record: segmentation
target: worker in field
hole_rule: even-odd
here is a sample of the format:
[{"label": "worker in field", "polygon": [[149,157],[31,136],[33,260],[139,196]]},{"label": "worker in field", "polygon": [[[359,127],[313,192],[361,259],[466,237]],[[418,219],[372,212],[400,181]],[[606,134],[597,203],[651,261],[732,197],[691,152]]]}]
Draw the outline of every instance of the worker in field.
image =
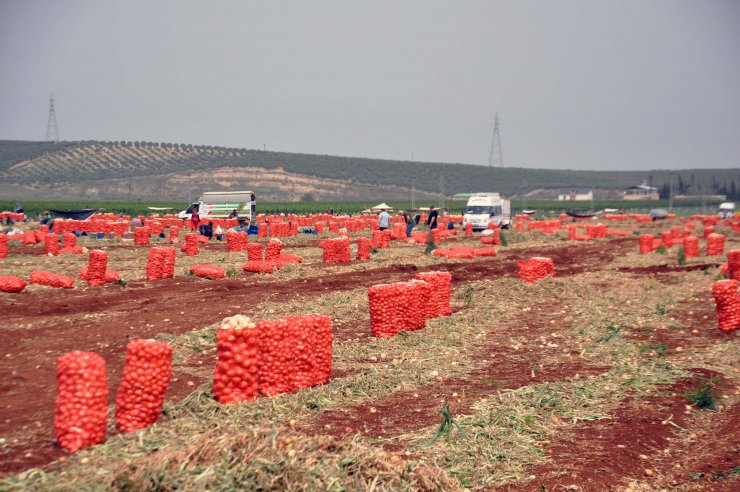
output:
[{"label": "worker in field", "polygon": [[437,229],[438,211],[433,207],[435,206],[430,206],[429,209],[429,215],[427,219],[426,224],[431,229]]},{"label": "worker in field", "polygon": [[204,224],[200,226],[199,230],[201,235],[208,237],[210,240],[213,236],[213,224],[212,222],[208,222],[208,224]]},{"label": "worker in field", "polygon": [[386,210],[385,209],[381,209],[381,211],[378,217],[378,226],[381,231],[388,229],[390,226],[390,216]]},{"label": "worker in field", "polygon": [[401,210],[398,215],[402,215],[404,222],[406,226],[406,237],[410,238],[412,233],[412,230],[415,224],[413,217],[408,213],[404,212],[406,211]]},{"label": "worker in field", "polygon": [[49,228],[48,232],[53,232],[54,218],[52,217],[51,216],[49,211],[44,211],[43,215],[40,221],[40,225],[47,225]]},{"label": "worker in field", "polygon": [[199,211],[199,207],[195,206],[192,210],[191,215],[191,230],[196,231],[198,231],[199,226],[200,222]]},{"label": "worker in field", "polygon": [[233,209],[231,213],[229,214],[227,218],[230,219],[234,219],[238,217],[238,214],[237,209]]}]

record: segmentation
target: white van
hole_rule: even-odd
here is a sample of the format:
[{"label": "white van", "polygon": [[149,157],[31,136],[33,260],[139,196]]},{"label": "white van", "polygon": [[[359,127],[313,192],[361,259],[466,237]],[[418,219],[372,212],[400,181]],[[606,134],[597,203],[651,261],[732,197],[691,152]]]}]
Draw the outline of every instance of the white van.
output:
[{"label": "white van", "polygon": [[723,219],[730,219],[734,217],[735,211],[735,204],[732,202],[725,202],[720,204],[719,209],[719,217]]},{"label": "white van", "polygon": [[197,202],[192,203],[187,209],[182,211],[178,214],[178,218],[183,219],[190,219],[193,208],[198,207],[199,215],[202,220],[206,218],[213,218],[226,219],[235,209],[237,212],[237,220],[254,223],[256,216],[256,199],[254,193],[250,191],[229,191],[227,192],[204,192]]},{"label": "white van", "polygon": [[473,230],[483,230],[488,228],[489,224],[495,224],[505,229],[508,228],[511,222],[511,209],[510,200],[501,198],[500,193],[475,193],[470,196],[468,201],[463,219],[463,226],[469,223],[473,225]]}]

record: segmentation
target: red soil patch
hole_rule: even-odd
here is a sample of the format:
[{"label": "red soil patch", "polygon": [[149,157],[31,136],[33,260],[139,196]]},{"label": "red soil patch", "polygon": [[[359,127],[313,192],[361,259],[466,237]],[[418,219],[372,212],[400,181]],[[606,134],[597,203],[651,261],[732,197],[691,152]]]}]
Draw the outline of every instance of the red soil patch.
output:
[{"label": "red soil patch", "polygon": [[[611,419],[580,424],[573,429],[556,434],[555,440],[546,449],[549,461],[528,471],[537,478],[527,482],[508,485],[501,488],[510,491],[553,490],[612,490],[616,487],[623,486],[631,479],[644,481],[658,486],[665,482],[673,482],[677,477],[685,480],[691,470],[673,468],[675,464],[688,463],[698,456],[694,446],[676,447],[674,441],[680,439],[680,431],[672,425],[661,423],[669,419],[682,428],[692,427],[693,416],[685,413],[687,401],[682,395],[697,383],[695,378],[685,378],[677,382],[668,389],[669,396],[652,396],[640,399],[628,398],[614,411]],[[731,439],[720,443],[713,442],[713,435],[701,440],[705,448],[699,460],[711,459],[713,469],[737,466],[737,449],[725,444],[732,441],[737,446],[740,430],[736,426],[737,410],[712,414],[715,425],[729,432]],[[706,369],[694,369],[695,375],[703,377],[719,376]],[[649,468],[653,475],[645,473]],[[668,447],[669,454],[662,452]]]}]

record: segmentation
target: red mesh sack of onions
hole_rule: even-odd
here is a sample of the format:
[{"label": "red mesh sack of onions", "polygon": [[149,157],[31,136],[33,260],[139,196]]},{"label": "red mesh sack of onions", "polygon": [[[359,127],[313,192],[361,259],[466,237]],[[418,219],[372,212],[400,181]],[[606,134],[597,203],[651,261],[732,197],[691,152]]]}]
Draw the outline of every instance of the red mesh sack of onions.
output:
[{"label": "red mesh sack of onions", "polygon": [[27,284],[22,278],[14,276],[0,276],[0,292],[13,293],[18,293],[22,292],[25,288]]},{"label": "red mesh sack of onions", "polygon": [[147,226],[137,227],[134,231],[134,244],[138,246],[149,245],[150,243],[150,228]]},{"label": "red mesh sack of onions", "polygon": [[376,337],[386,338],[395,336],[402,328],[403,318],[402,311],[409,308],[400,304],[399,299],[401,288],[399,284],[379,284],[368,288],[369,309],[371,330],[371,334]]},{"label": "red mesh sack of onions", "polygon": [[38,242],[36,238],[36,235],[34,231],[25,231],[23,235],[22,245],[34,245]]},{"label": "red mesh sack of onions", "polygon": [[[113,283],[118,281],[120,277],[119,272],[115,270],[107,269],[105,273],[105,283]],[[79,276],[80,280],[89,281],[88,268],[84,267],[79,270]]]},{"label": "red mesh sack of onions", "polygon": [[719,329],[723,331],[733,331],[740,328],[740,297],[738,294],[738,281],[733,279],[716,281],[712,286],[712,293],[714,297],[718,316],[718,321]]},{"label": "red mesh sack of onions", "polygon": [[278,265],[293,264],[298,264],[302,263],[302,258],[297,255],[285,253],[281,253],[277,261]]},{"label": "red mesh sack of onions", "polygon": [[50,256],[54,256],[58,255],[59,248],[58,237],[55,233],[50,233],[45,235],[44,240],[45,255]]},{"label": "red mesh sack of onions", "polygon": [[263,320],[258,323],[259,341],[259,362],[258,366],[259,378],[258,388],[261,395],[274,396],[282,393],[291,392],[294,388],[294,359],[296,350],[295,335],[288,320],[284,319],[276,320]]},{"label": "red mesh sack of onions", "polygon": [[105,363],[102,357],[94,353],[75,351],[60,356],[57,363],[57,395],[55,403],[55,415],[54,420],[56,437],[61,447],[73,453],[88,446],[105,442],[105,437],[108,411],[108,390]]},{"label": "red mesh sack of onions", "polygon": [[486,248],[478,248],[473,251],[475,256],[495,256],[497,255],[497,251],[495,247],[490,247]]},{"label": "red mesh sack of onions", "polygon": [[699,256],[700,252],[699,247],[699,239],[694,236],[690,236],[683,238],[683,245],[685,257],[688,258]]},{"label": "red mesh sack of onions", "polygon": [[275,261],[279,259],[281,253],[282,247],[282,242],[277,239],[271,239],[268,243],[265,250],[265,261]]},{"label": "red mesh sack of onions", "polygon": [[124,432],[129,432],[147,427],[157,422],[162,412],[165,393],[170,383],[172,375],[172,349],[168,344],[154,340],[139,339],[128,342],[123,377],[117,391],[116,400],[115,422],[118,429]]},{"label": "red mesh sack of onions", "polygon": [[248,261],[253,262],[263,262],[263,246],[259,243],[248,243],[246,247],[247,253],[247,257]]},{"label": "red mesh sack of onions", "polygon": [[448,317],[452,312],[450,303],[451,291],[451,274],[448,272],[422,272],[416,274],[416,278],[424,281],[430,284],[432,288],[431,295],[427,302],[436,307],[436,312],[435,316],[443,315]]},{"label": "red mesh sack of onions", "polygon": [[194,233],[186,233],[185,236],[185,240],[182,248],[181,249],[186,255],[191,256],[196,256],[199,252],[199,244],[198,235]]},{"label": "red mesh sack of onions", "polygon": [[216,266],[207,264],[197,264],[190,267],[190,273],[199,277],[211,279],[219,279],[225,277],[225,269],[221,267]]},{"label": "red mesh sack of onions", "polygon": [[60,288],[66,288],[68,289],[73,287],[75,279],[68,276],[46,271],[35,270],[30,272],[30,283]]},{"label": "red mesh sack of onions", "polygon": [[243,267],[243,271],[249,272],[258,273],[268,274],[273,273],[276,267],[274,262],[254,261],[248,261]]},{"label": "red mesh sack of onions", "polygon": [[518,265],[519,269],[518,274],[519,278],[527,282],[532,283],[544,278],[549,275],[555,276],[554,267],[554,263],[551,258],[541,257],[534,257],[527,261],[518,261]]},{"label": "red mesh sack of onions", "polygon": [[108,255],[106,252],[99,250],[94,250],[90,252],[86,278],[90,286],[99,286],[106,283],[106,274]]},{"label": "red mesh sack of onions", "polygon": [[370,259],[371,241],[368,237],[357,237],[357,260],[366,260]]},{"label": "red mesh sack of onions", "polygon": [[653,251],[653,244],[655,237],[651,234],[643,234],[639,236],[639,250],[640,254],[645,254],[649,253]]},{"label": "red mesh sack of onions", "polygon": [[728,252],[727,272],[730,279],[740,280],[740,250],[733,250]]},{"label": "red mesh sack of onions", "polygon": [[148,259],[146,267],[146,276],[147,280],[154,280],[164,278],[164,260],[166,253],[165,248],[159,247],[152,247],[149,251]]},{"label": "red mesh sack of onions", "polygon": [[258,393],[259,334],[254,323],[247,316],[237,315],[232,317],[224,319],[216,334],[217,344],[217,360],[214,373],[213,396],[221,403],[238,403],[255,399]]},{"label": "red mesh sack of onions", "polygon": [[0,234],[0,258],[6,258],[8,250],[7,246],[8,238],[6,234]]},{"label": "red mesh sack of onions", "polygon": [[725,236],[720,234],[712,233],[707,237],[706,242],[706,255],[711,256],[722,255],[724,252]]},{"label": "red mesh sack of onions", "polygon": [[179,242],[179,232],[180,228],[177,226],[171,225],[169,231],[169,237],[168,239],[170,244],[175,244]]}]

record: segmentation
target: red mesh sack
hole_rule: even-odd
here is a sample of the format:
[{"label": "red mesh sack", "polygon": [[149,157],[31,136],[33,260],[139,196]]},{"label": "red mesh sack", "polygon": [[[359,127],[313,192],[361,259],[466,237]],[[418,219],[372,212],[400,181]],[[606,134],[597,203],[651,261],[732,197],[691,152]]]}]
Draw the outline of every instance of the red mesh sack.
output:
[{"label": "red mesh sack", "polygon": [[198,235],[194,233],[186,233],[185,236],[185,240],[183,246],[181,250],[182,251],[189,256],[194,256],[198,254],[199,250]]},{"label": "red mesh sack", "polygon": [[432,288],[431,297],[426,301],[437,307],[435,316],[443,315],[448,317],[452,312],[450,303],[451,291],[451,274],[448,272],[423,272],[416,275],[417,279],[422,280],[430,284]]},{"label": "red mesh sack", "polygon": [[198,234],[197,235],[197,240],[199,244],[206,244],[208,243],[210,239],[206,236],[205,236]]},{"label": "red mesh sack", "polygon": [[7,246],[8,238],[6,234],[0,234],[0,258],[6,258],[7,256],[7,250],[8,252]]},{"label": "red mesh sack", "polygon": [[480,248],[476,249],[473,251],[475,256],[495,256],[497,255],[497,251],[495,247],[489,247],[487,248]]},{"label": "red mesh sack", "polygon": [[57,363],[57,396],[55,402],[55,415],[54,419],[56,439],[62,447],[72,453],[88,446],[105,442],[105,438],[108,410],[108,392],[105,363],[102,357],[94,353],[75,351],[60,356]]},{"label": "red mesh sack", "polygon": [[199,277],[211,279],[219,279],[225,277],[225,272],[224,268],[212,265],[204,264],[197,264],[190,267],[190,273]]},{"label": "red mesh sack", "polygon": [[733,250],[729,251],[727,256],[728,258],[727,268],[729,279],[740,280],[740,250]]},{"label": "red mesh sack", "polygon": [[247,258],[249,262],[263,262],[263,256],[262,245],[259,243],[247,243]]},{"label": "red mesh sack", "polygon": [[418,244],[426,244],[428,240],[428,232],[415,232],[417,233],[412,233],[412,239]]},{"label": "red mesh sack", "polygon": [[706,239],[712,234],[714,233],[714,227],[712,226],[705,226],[703,232],[703,238]]},{"label": "red mesh sack", "polygon": [[281,265],[292,263],[293,264],[298,264],[302,263],[302,258],[297,255],[282,253],[276,262]]},{"label": "red mesh sack", "polygon": [[340,237],[338,238],[321,240],[319,244],[323,251],[323,263],[347,263],[351,261],[350,239],[347,237]]},{"label": "red mesh sack", "polygon": [[290,392],[294,389],[293,378],[293,369],[296,346],[295,336],[288,320],[284,319],[276,320],[262,320],[257,325],[259,336],[259,362],[258,366],[259,378],[258,388],[261,395],[274,396],[283,393]]},{"label": "red mesh sack", "polygon": [[275,239],[271,239],[268,243],[265,250],[265,261],[275,261],[279,259],[281,253],[282,245],[282,241]]},{"label": "red mesh sack", "polygon": [[77,236],[72,233],[63,233],[62,238],[61,251],[69,250],[73,250],[77,245]]},{"label": "red mesh sack", "polygon": [[483,244],[495,244],[495,241],[494,236],[481,236],[480,243]]},{"label": "red mesh sack", "polygon": [[291,391],[295,391],[316,385],[318,370],[317,365],[315,348],[317,343],[316,338],[316,331],[313,319],[308,316],[291,316],[286,318],[293,343],[293,350]]},{"label": "red mesh sack", "polygon": [[706,255],[711,256],[722,255],[724,251],[725,236],[720,234],[712,233],[707,237],[706,242]]},{"label": "red mesh sack", "polygon": [[467,223],[465,227],[465,235],[468,237],[473,235],[473,224],[471,223]]},{"label": "red mesh sack", "polygon": [[[400,301],[402,305],[407,307],[407,309],[400,311],[405,318],[405,329],[412,330],[424,329],[426,321],[429,318],[427,309],[420,309],[415,307],[424,305],[428,299],[432,296],[432,286],[428,283],[421,280],[415,279],[404,283],[404,288]],[[408,309],[408,306],[415,306],[414,308]]]},{"label": "red mesh sack", "polygon": [[108,255],[106,252],[99,250],[92,250],[90,253],[87,271],[87,280],[90,286],[99,286],[106,283],[106,275]]},{"label": "red mesh sack", "polygon": [[450,258],[465,259],[473,258],[475,255],[474,248],[470,247],[457,246],[446,249],[435,249],[433,252],[434,255],[439,256]]},{"label": "red mesh sack", "polygon": [[275,263],[271,262],[255,261],[248,261],[243,267],[243,271],[268,274],[273,273],[275,269]]},{"label": "red mesh sack", "polygon": [[248,234],[245,232],[240,232],[232,230],[228,230],[226,234],[227,244],[227,252],[237,252],[246,251],[249,242],[248,239]]},{"label": "red mesh sack", "polygon": [[[119,273],[115,270],[107,269],[105,273],[105,283],[113,283],[119,281]],[[84,267],[79,270],[79,276],[80,280],[89,281],[88,268]]]},{"label": "red mesh sack", "polygon": [[179,232],[180,228],[177,226],[171,225],[169,231],[169,243],[171,244],[175,244],[179,243]]},{"label": "red mesh sack", "polygon": [[527,261],[518,261],[518,265],[519,269],[518,274],[519,278],[527,282],[532,283],[549,275],[555,276],[554,267],[554,263],[551,258],[541,257],[534,257]]},{"label": "red mesh sack", "polygon": [[154,280],[164,278],[164,260],[166,253],[165,248],[157,247],[152,247],[149,251],[148,259],[146,267],[146,276],[147,280]]},{"label": "red mesh sack", "polygon": [[640,254],[645,254],[649,253],[653,251],[653,244],[655,237],[651,234],[643,234],[639,236],[639,250]]},{"label": "red mesh sack", "polygon": [[173,247],[166,247],[161,249],[165,250],[164,251],[163,259],[162,276],[161,278],[173,278],[175,273],[176,253],[176,249]]},{"label": "red mesh sack", "polygon": [[26,286],[26,282],[22,278],[14,276],[0,276],[0,292],[13,293],[19,293],[24,290]]},{"label": "red mesh sack", "polygon": [[116,398],[115,421],[117,428],[123,432],[129,432],[145,428],[157,422],[162,412],[165,394],[172,378],[172,349],[168,344],[154,340],[137,339],[130,342],[127,346],[126,357],[122,380],[118,388]]},{"label": "red mesh sack", "polygon": [[733,331],[740,328],[740,296],[738,296],[738,281],[733,279],[716,281],[712,286],[712,293],[714,297],[718,316],[718,325],[720,330],[725,331]]},{"label": "red mesh sack", "polygon": [[306,315],[312,319],[315,335],[314,355],[315,359],[315,371],[316,371],[314,384],[325,384],[329,382],[332,371],[332,361],[333,339],[331,317],[321,314]]},{"label": "red mesh sack", "polygon": [[58,237],[55,233],[51,233],[45,235],[44,241],[45,255],[50,256],[54,256],[58,255],[59,245],[58,241]]},{"label": "red mesh sack", "polygon": [[666,248],[669,248],[673,246],[673,237],[671,232],[669,231],[665,231],[661,232],[661,241],[662,245]]},{"label": "red mesh sack", "polygon": [[46,271],[35,270],[30,272],[30,283],[60,288],[72,288],[75,280],[71,277]]},{"label": "red mesh sack", "polygon": [[150,243],[150,227],[146,226],[138,227],[134,230],[134,244],[138,246],[149,245]]},{"label": "red mesh sack", "polygon": [[22,245],[33,245],[37,244],[38,240],[37,242],[35,231],[25,231],[23,235]]},{"label": "red mesh sack", "polygon": [[366,260],[370,259],[371,241],[368,237],[357,237],[357,260]]},{"label": "red mesh sack", "polygon": [[[400,330],[401,310],[409,307],[401,305],[397,300],[401,289],[399,284],[381,284],[372,286],[368,288],[369,309],[371,329],[371,334],[376,337],[386,338],[395,336]],[[427,302],[431,302],[430,298]]]},{"label": "red mesh sack", "polygon": [[217,360],[214,373],[213,396],[221,403],[237,403],[254,400],[258,392],[259,334],[254,323],[247,316],[238,315],[224,319],[216,334],[217,344]]},{"label": "red mesh sack", "polygon": [[683,245],[685,256],[687,258],[699,256],[700,253],[699,248],[699,239],[694,236],[690,236],[683,238]]}]

